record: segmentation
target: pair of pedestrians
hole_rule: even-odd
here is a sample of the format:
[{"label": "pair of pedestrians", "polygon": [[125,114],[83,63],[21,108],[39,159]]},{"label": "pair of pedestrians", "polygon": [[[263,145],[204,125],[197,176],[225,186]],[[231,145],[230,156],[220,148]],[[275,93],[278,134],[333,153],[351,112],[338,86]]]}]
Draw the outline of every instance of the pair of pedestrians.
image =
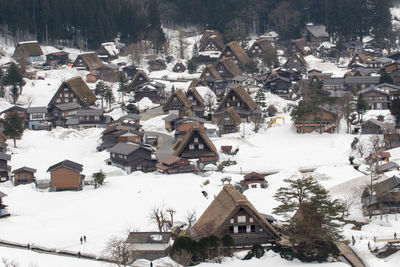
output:
[{"label": "pair of pedestrians", "polygon": [[80,241],[81,245],[82,245],[84,241],[85,244],[87,239],[85,235],[81,236],[80,237]]}]

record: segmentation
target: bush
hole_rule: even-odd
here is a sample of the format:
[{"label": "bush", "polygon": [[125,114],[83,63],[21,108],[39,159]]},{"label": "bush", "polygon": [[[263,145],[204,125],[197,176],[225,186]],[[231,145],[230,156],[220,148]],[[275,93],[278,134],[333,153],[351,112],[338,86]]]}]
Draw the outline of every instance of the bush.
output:
[{"label": "bush", "polygon": [[264,249],[260,244],[257,243],[253,245],[251,251],[256,258],[260,258],[265,254],[265,250]]}]

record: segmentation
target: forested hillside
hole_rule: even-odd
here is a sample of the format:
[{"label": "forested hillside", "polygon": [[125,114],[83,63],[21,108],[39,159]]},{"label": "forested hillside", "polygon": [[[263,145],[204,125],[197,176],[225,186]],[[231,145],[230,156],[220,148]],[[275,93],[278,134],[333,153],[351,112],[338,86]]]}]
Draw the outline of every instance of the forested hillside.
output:
[{"label": "forested hillside", "polygon": [[8,32],[18,39],[30,39],[27,37],[35,38],[42,42],[47,40],[51,43],[61,43],[92,48],[97,48],[100,42],[109,41],[116,37],[117,33],[121,33],[121,39],[124,41],[135,41],[141,39],[146,39],[158,42],[163,41],[163,36],[161,28],[158,10],[157,0],[42,0],[0,0],[0,24],[2,27],[3,33]]}]

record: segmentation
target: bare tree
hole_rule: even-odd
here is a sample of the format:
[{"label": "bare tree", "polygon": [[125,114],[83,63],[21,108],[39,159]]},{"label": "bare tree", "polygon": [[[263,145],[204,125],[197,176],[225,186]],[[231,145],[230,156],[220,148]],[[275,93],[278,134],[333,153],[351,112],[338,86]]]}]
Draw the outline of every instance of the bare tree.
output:
[{"label": "bare tree", "polygon": [[207,108],[209,113],[211,113],[212,109],[212,107],[214,104],[216,99],[215,98],[211,92],[207,92],[204,98],[205,104]]},{"label": "bare tree", "polygon": [[257,134],[259,130],[260,129],[262,124],[263,124],[265,119],[263,115],[264,114],[260,114],[258,115],[253,117],[252,120],[254,123],[254,130]]},{"label": "bare tree", "polygon": [[186,217],[187,224],[187,228],[193,227],[192,226],[196,220],[197,219],[196,216],[196,211],[194,210],[190,211],[188,211]]},{"label": "bare tree", "polygon": [[355,111],[355,103],[353,94],[350,92],[349,92],[339,99],[339,104],[341,108],[341,112],[342,112],[347,124],[348,133],[351,133],[351,128],[352,116]]},{"label": "bare tree", "polygon": [[169,208],[165,211],[168,213],[169,213],[170,217],[170,221],[171,227],[173,226],[174,222],[174,215],[176,212],[173,208]]},{"label": "bare tree", "polygon": [[156,223],[160,233],[166,231],[166,213],[163,208],[157,207],[156,207],[151,211],[150,216],[150,220],[154,223]]},{"label": "bare tree", "polygon": [[185,33],[183,29],[184,28],[179,28],[178,31],[178,36],[179,48],[180,58],[183,59],[185,58],[185,51],[188,45],[188,44],[185,40]]},{"label": "bare tree", "polygon": [[112,237],[107,243],[106,250],[107,257],[108,255],[118,266],[122,266],[126,267],[129,263],[134,257],[134,253],[135,251],[132,245],[128,243],[124,240],[120,238],[116,237]]},{"label": "bare tree", "polygon": [[133,65],[140,65],[141,62],[143,57],[144,51],[144,49],[141,43],[139,42],[131,44],[124,49],[125,52],[129,57]]},{"label": "bare tree", "polygon": [[186,250],[182,249],[176,252],[172,255],[172,259],[176,262],[184,266],[188,266],[192,264],[192,254]]},{"label": "bare tree", "polygon": [[9,260],[6,258],[2,258],[2,262],[4,266],[5,267],[18,267],[20,266],[18,262],[15,260]]}]

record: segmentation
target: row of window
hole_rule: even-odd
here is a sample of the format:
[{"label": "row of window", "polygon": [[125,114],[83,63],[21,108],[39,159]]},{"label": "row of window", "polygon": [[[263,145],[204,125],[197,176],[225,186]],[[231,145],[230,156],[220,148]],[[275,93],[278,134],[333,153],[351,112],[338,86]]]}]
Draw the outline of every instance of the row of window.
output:
[{"label": "row of window", "polygon": [[[189,150],[194,150],[195,148],[195,144],[191,143],[193,144],[189,144]],[[198,144],[198,148],[199,150],[203,150],[204,148],[204,144]]]},{"label": "row of window", "polygon": [[229,228],[229,232],[230,234],[245,233],[254,233],[256,232],[256,228],[255,225],[241,225],[237,226],[230,226]]},{"label": "row of window", "polygon": [[[246,216],[242,215],[244,216],[237,216],[237,222],[240,223],[245,223],[246,221]],[[235,223],[235,222],[234,218],[231,218],[230,221],[231,224]],[[253,222],[253,218],[251,217],[249,217],[249,222]]]},{"label": "row of window", "polygon": [[[232,103],[232,106],[231,103],[228,102],[226,103],[227,107],[234,106],[236,106],[234,104],[236,103]],[[242,106],[241,105],[240,102],[237,102],[236,105],[238,107]]]},{"label": "row of window", "polygon": [[[68,98],[64,98],[64,103],[68,103],[71,102],[75,103],[77,102],[77,98],[71,98],[73,99]],[[61,98],[57,98],[56,101],[56,103],[62,103],[62,99]]]},{"label": "row of window", "polygon": [[125,155],[123,155],[115,153],[111,153],[111,156],[115,158],[126,159],[127,159],[127,156]]}]

